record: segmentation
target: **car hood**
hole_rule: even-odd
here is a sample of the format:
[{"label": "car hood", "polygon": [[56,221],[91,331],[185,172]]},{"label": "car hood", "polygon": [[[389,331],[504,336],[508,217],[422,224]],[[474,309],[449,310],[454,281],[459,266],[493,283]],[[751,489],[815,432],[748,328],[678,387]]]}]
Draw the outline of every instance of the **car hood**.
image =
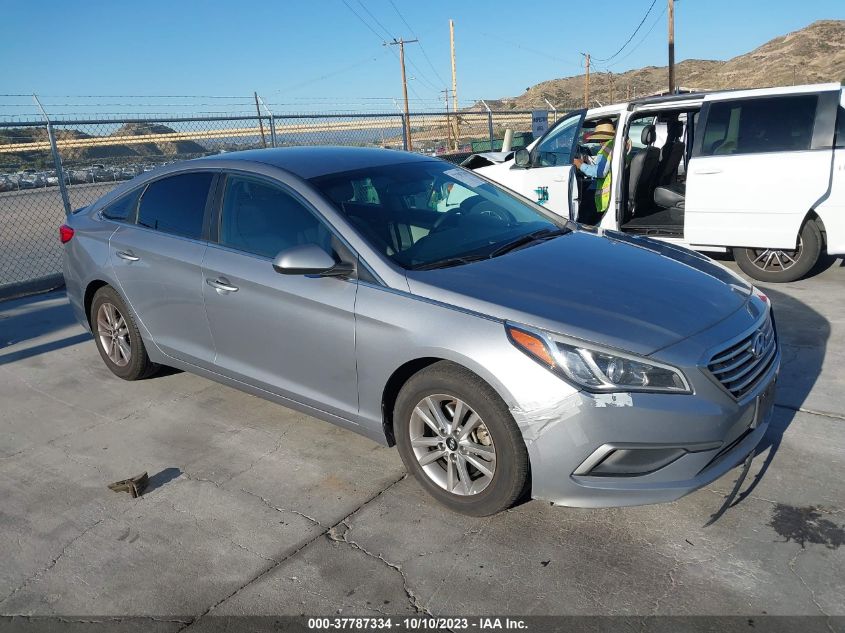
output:
[{"label": "car hood", "polygon": [[507,320],[642,354],[649,354],[707,328],[724,319],[745,304],[753,290],[751,286],[726,268],[694,252],[650,239],[628,236],[621,233],[580,229],[551,240],[531,245],[498,257],[449,268],[426,271],[407,271],[409,287],[413,294],[500,319]]}]

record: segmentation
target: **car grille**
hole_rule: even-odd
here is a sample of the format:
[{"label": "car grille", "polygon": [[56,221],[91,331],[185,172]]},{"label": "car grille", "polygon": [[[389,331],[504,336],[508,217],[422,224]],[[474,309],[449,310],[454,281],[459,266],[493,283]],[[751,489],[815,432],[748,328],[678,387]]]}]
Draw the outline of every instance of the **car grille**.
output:
[{"label": "car grille", "polygon": [[738,342],[715,354],[708,364],[708,369],[717,380],[738,400],[756,387],[761,378],[765,376],[777,356],[777,338],[775,329],[770,315],[767,315],[765,321],[757,328]]}]

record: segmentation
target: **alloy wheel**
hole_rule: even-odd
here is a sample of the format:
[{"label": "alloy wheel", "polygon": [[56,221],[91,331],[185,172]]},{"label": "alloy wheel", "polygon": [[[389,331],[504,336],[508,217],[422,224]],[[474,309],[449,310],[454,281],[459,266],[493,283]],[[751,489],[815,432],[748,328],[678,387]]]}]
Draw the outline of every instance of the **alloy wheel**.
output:
[{"label": "alloy wheel", "polygon": [[765,272],[782,272],[788,270],[798,263],[803,252],[803,240],[799,237],[796,250],[764,249],[749,249],[751,255],[750,260],[753,266]]},{"label": "alloy wheel", "polygon": [[117,366],[122,367],[127,366],[131,359],[131,345],[128,327],[125,319],[116,306],[106,301],[98,309],[96,318],[97,332],[101,346],[110,360]]},{"label": "alloy wheel", "polygon": [[488,487],[492,481],[496,471],[496,450],[490,433],[480,416],[465,402],[454,396],[443,394],[434,394],[424,398],[417,404],[412,413],[409,428],[411,447],[418,462],[426,476],[438,486],[455,495],[469,496],[478,494]]}]

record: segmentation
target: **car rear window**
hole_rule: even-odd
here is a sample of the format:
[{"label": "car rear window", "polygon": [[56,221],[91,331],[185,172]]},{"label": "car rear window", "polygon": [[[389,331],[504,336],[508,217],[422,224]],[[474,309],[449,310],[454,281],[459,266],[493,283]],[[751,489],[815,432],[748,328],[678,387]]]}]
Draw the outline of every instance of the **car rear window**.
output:
[{"label": "car rear window", "polygon": [[155,181],[149,185],[142,196],[138,216],[137,224],[149,228],[176,235],[197,239],[201,237],[206,204],[213,173],[189,173],[172,176]]},{"label": "car rear window", "polygon": [[102,211],[102,216],[109,219],[121,221],[134,221],[138,200],[143,188],[139,188],[113,202]]},{"label": "car rear window", "polygon": [[768,152],[801,151],[810,149],[812,139],[818,96],[814,94],[751,99],[740,99],[715,102],[710,105],[700,152],[701,156],[728,155]]}]

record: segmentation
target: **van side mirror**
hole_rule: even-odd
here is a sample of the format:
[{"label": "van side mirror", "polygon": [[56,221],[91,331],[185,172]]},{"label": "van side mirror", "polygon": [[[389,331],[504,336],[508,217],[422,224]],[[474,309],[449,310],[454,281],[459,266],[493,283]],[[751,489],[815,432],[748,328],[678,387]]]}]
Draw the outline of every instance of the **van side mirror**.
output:
[{"label": "van side mirror", "polygon": [[527,149],[523,148],[516,151],[514,157],[514,163],[517,167],[524,168],[529,167],[530,163],[530,153]]},{"label": "van side mirror", "polygon": [[292,275],[347,276],[354,272],[354,265],[342,262],[338,264],[333,257],[317,244],[307,244],[292,247],[280,252],[273,260],[273,268],[281,274]]}]

